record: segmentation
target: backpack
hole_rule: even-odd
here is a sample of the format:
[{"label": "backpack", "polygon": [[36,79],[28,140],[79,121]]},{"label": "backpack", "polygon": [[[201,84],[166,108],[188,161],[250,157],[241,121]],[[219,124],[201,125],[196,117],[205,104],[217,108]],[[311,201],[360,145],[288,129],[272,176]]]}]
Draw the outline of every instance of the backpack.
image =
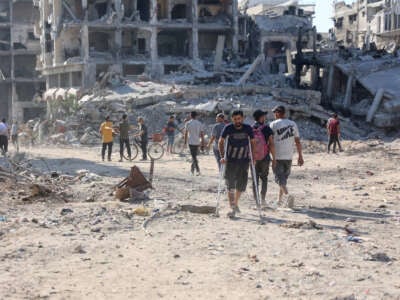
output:
[{"label": "backpack", "polygon": [[268,154],[269,152],[269,148],[263,132],[262,132],[266,125],[262,125],[257,128],[253,127],[254,138],[256,143],[254,154],[254,160],[257,161],[263,160]]}]

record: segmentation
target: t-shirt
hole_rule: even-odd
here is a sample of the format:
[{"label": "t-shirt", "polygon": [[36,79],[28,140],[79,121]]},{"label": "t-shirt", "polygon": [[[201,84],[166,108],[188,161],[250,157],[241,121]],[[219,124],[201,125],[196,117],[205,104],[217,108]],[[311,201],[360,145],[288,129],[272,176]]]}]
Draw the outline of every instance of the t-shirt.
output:
[{"label": "t-shirt", "polygon": [[[271,136],[274,134],[271,128],[267,125],[266,124],[262,130],[262,132],[265,138],[266,143],[268,144],[269,138]],[[253,128],[257,128],[263,125],[257,122],[254,123]],[[270,154],[268,150],[268,153],[264,159],[270,160]]]},{"label": "t-shirt", "polygon": [[146,125],[144,124],[139,124],[139,130],[141,131],[141,135],[140,135],[142,143],[143,142],[147,142],[148,140],[148,130]]},{"label": "t-shirt", "polygon": [[339,124],[340,124],[339,120],[338,120],[334,118],[330,118],[328,121],[328,128],[329,132],[331,135],[335,135],[339,133]]},{"label": "t-shirt", "polygon": [[222,122],[223,123],[218,123],[213,126],[211,135],[215,137],[214,146],[212,146],[216,149],[218,149],[218,142],[220,137],[223,130],[226,125],[226,124]]},{"label": "t-shirt", "polygon": [[174,136],[176,128],[177,128],[177,126],[174,121],[169,121],[166,125],[165,127],[166,133],[169,136]]},{"label": "t-shirt", "polygon": [[129,137],[129,124],[127,120],[123,120],[119,125],[120,137],[120,139],[128,139]]},{"label": "t-shirt", "polygon": [[191,145],[196,145],[196,146],[200,145],[201,142],[200,137],[201,132],[203,132],[203,124],[197,120],[196,119],[192,119],[186,123],[185,128],[187,130],[188,134],[188,144]]},{"label": "t-shirt", "polygon": [[227,150],[227,162],[250,162],[250,156],[249,137],[251,141],[254,137],[253,130],[251,126],[246,124],[242,124],[242,128],[238,129],[232,124],[228,124],[230,125],[226,125],[221,134],[221,138],[228,139]]},{"label": "t-shirt", "polygon": [[8,136],[8,129],[7,125],[3,122],[0,122],[0,135],[7,136]]},{"label": "t-shirt", "polygon": [[18,125],[14,123],[11,127],[11,135],[17,135],[18,133]]},{"label": "t-shirt", "polygon": [[112,122],[108,122],[106,121],[101,124],[100,130],[102,137],[102,142],[104,143],[108,143],[113,142],[113,133]]},{"label": "t-shirt", "polygon": [[276,156],[276,160],[292,160],[295,144],[295,137],[299,137],[299,131],[296,123],[290,120],[286,119],[278,119],[270,123],[270,128],[272,129],[274,136],[274,140]]}]

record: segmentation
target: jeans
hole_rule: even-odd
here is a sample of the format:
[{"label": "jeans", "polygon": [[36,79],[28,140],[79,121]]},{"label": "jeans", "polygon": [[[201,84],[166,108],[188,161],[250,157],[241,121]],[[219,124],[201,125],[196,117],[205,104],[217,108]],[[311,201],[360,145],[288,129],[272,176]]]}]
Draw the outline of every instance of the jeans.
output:
[{"label": "jeans", "polygon": [[[256,179],[256,183],[259,188],[259,182],[261,179],[261,193],[259,190],[261,197],[261,201],[265,201],[266,197],[268,181],[269,168],[270,164],[270,160],[264,159],[265,160],[256,161],[255,167]],[[256,191],[255,186],[253,181],[253,194],[256,200]]]},{"label": "jeans", "polygon": [[4,153],[4,154],[8,152],[8,136],[4,135],[0,135],[0,151]]},{"label": "jeans", "polygon": [[112,152],[113,142],[108,142],[110,143],[103,143],[102,145],[102,149],[101,153],[103,161],[105,157],[106,148],[108,148],[108,160],[111,160],[111,156]]},{"label": "jeans", "polygon": [[333,143],[333,152],[336,152],[336,144],[338,145],[340,152],[342,149],[341,145],[340,143],[338,134],[331,134],[329,137],[328,148],[328,152],[330,152],[330,148]]},{"label": "jeans", "polygon": [[142,158],[143,160],[147,160],[147,151],[148,141],[146,140],[142,140],[141,142],[140,140],[140,145],[142,152]]},{"label": "jeans", "polygon": [[131,148],[129,142],[129,138],[120,138],[120,158],[122,159],[124,151],[124,145],[125,145],[127,149],[127,153],[129,158],[131,157]]},{"label": "jeans", "polygon": [[219,150],[217,148],[213,147],[213,152],[218,165],[218,169],[221,170],[221,161],[220,163],[221,158]]},{"label": "jeans", "polygon": [[174,135],[168,135],[168,144],[167,145],[171,147],[173,146],[175,137]]},{"label": "jeans", "polygon": [[189,145],[190,153],[192,157],[191,172],[194,173],[195,169],[199,174],[200,170],[197,157],[198,155],[199,149],[199,145]]}]

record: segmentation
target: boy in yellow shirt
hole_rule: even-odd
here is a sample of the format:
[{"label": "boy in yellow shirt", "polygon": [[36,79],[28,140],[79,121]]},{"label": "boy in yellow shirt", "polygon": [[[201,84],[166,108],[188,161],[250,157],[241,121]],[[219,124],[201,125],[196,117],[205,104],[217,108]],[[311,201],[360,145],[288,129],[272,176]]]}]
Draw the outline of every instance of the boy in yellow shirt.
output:
[{"label": "boy in yellow shirt", "polygon": [[101,153],[103,162],[105,160],[105,156],[106,148],[108,148],[108,161],[111,161],[112,148],[113,144],[113,130],[112,123],[109,116],[105,117],[105,122],[102,123],[99,131],[102,137],[102,149]]}]

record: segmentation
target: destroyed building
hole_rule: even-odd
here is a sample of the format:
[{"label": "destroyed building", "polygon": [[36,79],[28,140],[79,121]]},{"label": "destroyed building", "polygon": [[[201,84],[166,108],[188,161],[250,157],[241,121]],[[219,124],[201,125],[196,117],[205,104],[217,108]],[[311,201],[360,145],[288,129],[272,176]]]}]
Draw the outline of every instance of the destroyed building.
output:
[{"label": "destroyed building", "polygon": [[46,79],[46,89],[78,87],[89,88],[93,86],[101,73],[112,72],[134,78],[139,75],[147,74],[154,78],[176,71],[181,65],[188,64],[200,65],[216,55],[221,59],[238,55],[239,49],[239,41],[244,34],[239,29],[239,17],[237,0],[113,0],[79,1],[67,0],[59,1],[41,0],[37,2],[40,9],[39,26],[40,30],[41,52],[39,69]]},{"label": "destroyed building", "polygon": [[39,10],[33,7],[33,1],[11,0],[0,0],[0,97],[1,117],[12,118],[22,121],[38,116],[45,111],[43,105],[34,100],[40,98],[40,95],[45,88],[44,80],[40,78],[36,70],[37,56],[40,52],[40,44],[35,25],[35,22],[38,18]]},{"label": "destroyed building", "polygon": [[334,31],[338,44],[347,47],[362,48],[368,46],[372,41],[378,48],[395,49],[400,39],[399,31],[400,27],[400,2],[397,0],[357,0],[351,4],[347,4],[343,1],[336,2],[334,9]]},{"label": "destroyed building", "polygon": [[296,51],[296,46],[299,36],[299,30],[301,30],[301,42],[303,48],[312,48],[312,42],[315,37],[313,31],[312,18],[315,12],[315,4],[301,4],[297,1],[267,0],[244,0],[239,3],[241,11],[246,15],[249,15],[254,21],[256,26],[256,30],[250,32],[252,39],[257,41],[257,51],[265,55],[264,69],[268,73],[276,74],[279,73],[293,73],[292,58],[292,52]]}]

